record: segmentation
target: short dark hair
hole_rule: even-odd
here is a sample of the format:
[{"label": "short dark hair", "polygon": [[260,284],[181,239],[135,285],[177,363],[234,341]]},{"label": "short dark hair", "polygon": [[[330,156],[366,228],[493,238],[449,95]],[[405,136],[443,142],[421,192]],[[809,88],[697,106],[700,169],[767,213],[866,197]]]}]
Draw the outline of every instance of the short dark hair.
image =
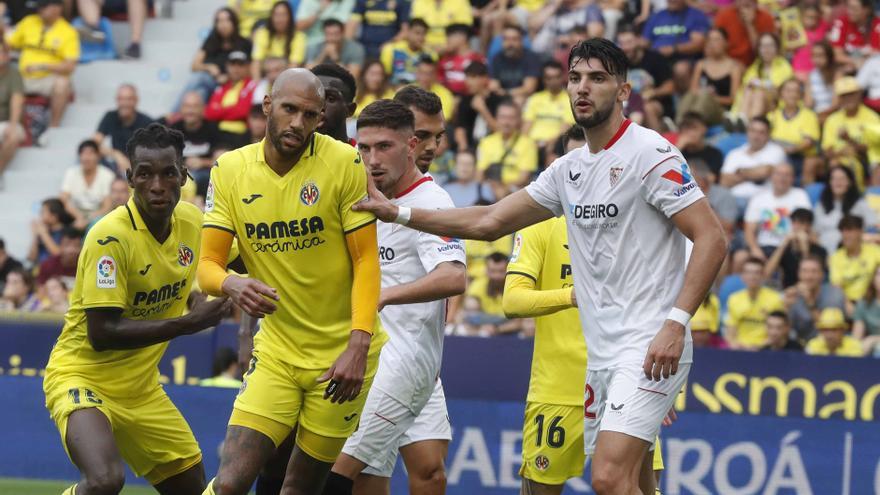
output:
[{"label": "short dark hair", "polygon": [[415,27],[421,27],[427,30],[429,27],[425,20],[421,18],[415,18],[410,20],[409,24],[410,28]]},{"label": "short dark hair", "polygon": [[563,72],[565,70],[562,64],[556,60],[550,60],[546,62],[542,65],[542,67],[541,71],[543,75],[543,73],[546,69],[550,68],[557,69]]},{"label": "short dark hair", "polygon": [[83,239],[84,235],[83,231],[72,226],[68,226],[63,228],[61,234],[61,238],[74,239]]},{"label": "short dark hair", "polygon": [[324,20],[322,24],[322,30],[327,28],[328,27],[335,26],[341,28],[339,29],[344,29],[345,26],[344,23],[339,20],[335,18],[329,18],[325,20]]},{"label": "short dark hair", "polygon": [[335,78],[341,80],[350,94],[344,95],[348,103],[353,102],[356,95],[357,84],[353,75],[341,65],[334,63],[321,63],[312,68],[311,71],[314,75]]},{"label": "short dark hair", "polygon": [[423,54],[419,56],[417,61],[417,65],[425,64],[434,65],[436,66],[438,62],[430,55],[428,54]]},{"label": "short dark hair", "polygon": [[626,23],[618,26],[617,30],[616,35],[625,34],[633,34],[639,37],[640,32],[636,29],[634,25],[630,23]]},{"label": "short dark hair", "polygon": [[791,222],[795,223],[794,222],[812,225],[815,217],[813,211],[809,209],[805,208],[797,208],[791,213],[790,218]]},{"label": "short dark hair", "polygon": [[414,128],[414,114],[403,104],[399,102],[387,99],[380,99],[370,104],[362,110],[357,120],[357,130],[368,127],[374,127],[385,128],[395,130],[408,130],[412,131]]},{"label": "short dark hair", "polygon": [[747,264],[757,264],[763,267],[765,265],[765,261],[762,259],[754,256],[750,256],[745,260],[744,265]]},{"label": "short dark hair", "polygon": [[212,376],[217,376],[234,364],[238,362],[238,358],[237,353],[228,347],[220,347],[215,353],[212,365]]},{"label": "short dark hair", "polygon": [[588,60],[592,58],[598,59],[606,71],[620,80],[626,80],[629,63],[625,54],[619,47],[609,40],[602,38],[592,38],[577,43],[571,48],[568,63],[570,69],[581,60]]},{"label": "short dark hair", "polygon": [[55,197],[45,199],[41,205],[46,207],[52,215],[56,216],[62,224],[67,225],[73,222],[73,218],[66,210],[63,204],[59,198]]},{"label": "short dark hair", "polygon": [[573,125],[563,134],[562,139],[563,149],[567,148],[570,141],[585,141],[586,137],[583,128],[577,125]]},{"label": "short dark hair", "polygon": [[502,31],[507,30],[514,30],[518,32],[521,36],[525,36],[525,32],[521,26],[515,23],[513,23],[507,22],[509,23],[505,23],[502,27]]},{"label": "short dark hair", "polygon": [[262,105],[258,104],[257,104],[250,106],[249,117],[258,116],[265,118],[265,114],[263,110]]},{"label": "short dark hair", "polygon": [[77,152],[78,155],[82,153],[85,149],[89,148],[93,149],[96,153],[99,152],[99,146],[97,142],[91,139],[88,139],[81,142],[78,147]]},{"label": "short dark hair", "polygon": [[862,217],[854,215],[846,215],[839,221],[838,228],[840,230],[857,229],[861,230],[864,229],[864,221]]},{"label": "short dark hair", "polygon": [[691,128],[699,125],[704,127],[708,127],[706,121],[700,113],[694,112],[686,112],[682,117],[679,124],[679,128]]},{"label": "short dark hair", "polygon": [[806,255],[799,261],[798,266],[799,266],[806,262],[813,262],[817,263],[821,267],[824,272],[825,268],[825,259],[818,255],[810,253]]},{"label": "short dark hair", "polygon": [[506,263],[509,261],[509,257],[505,254],[501,252],[495,251],[486,256],[486,260],[496,263],[500,263],[502,262]]},{"label": "short dark hair", "polygon": [[789,323],[789,318],[787,314],[783,311],[779,310],[774,310],[767,315],[767,319],[773,317],[782,319],[785,323],[787,326]]},{"label": "short dark hair", "polygon": [[433,93],[416,86],[406,86],[398,90],[392,100],[408,107],[413,107],[427,115],[434,115],[442,113],[442,103],[439,97]]},{"label": "short dark hair", "polygon": [[137,130],[126,144],[126,154],[129,160],[133,162],[134,154],[138,147],[153,149],[159,149],[169,147],[173,147],[180,165],[182,165],[182,155],[184,147],[184,137],[181,132],[158,123],[151,123],[145,127]]},{"label": "short dark hair", "polygon": [[489,74],[488,68],[486,64],[480,61],[473,61],[466,67],[464,71],[465,75],[470,77],[483,76],[488,76]]},{"label": "short dark hair", "polygon": [[455,23],[447,26],[445,30],[446,35],[449,36],[455,34],[463,34],[469,37],[472,33],[471,26],[465,24],[459,23]]},{"label": "short dark hair", "polygon": [[769,129],[767,130],[772,130],[772,126],[768,118],[762,115],[757,115],[759,116],[752,117],[749,122],[751,123],[758,122],[763,124]]}]

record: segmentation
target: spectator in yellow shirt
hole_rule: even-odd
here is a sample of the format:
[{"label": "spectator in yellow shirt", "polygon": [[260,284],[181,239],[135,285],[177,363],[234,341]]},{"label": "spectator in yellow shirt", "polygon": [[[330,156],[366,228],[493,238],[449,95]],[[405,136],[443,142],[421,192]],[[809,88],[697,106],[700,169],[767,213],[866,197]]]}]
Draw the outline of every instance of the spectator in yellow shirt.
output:
[{"label": "spectator in yellow shirt", "polygon": [[562,65],[557,61],[551,61],[544,64],[542,71],[542,78],[545,89],[530,96],[526,101],[523,114],[523,124],[522,133],[527,135],[536,142],[538,146],[546,148],[553,145],[557,138],[575,124],[568,95],[565,91],[566,73]]},{"label": "spectator in yellow shirt", "polygon": [[496,192],[496,196],[501,197],[527,185],[538,168],[538,150],[534,141],[520,132],[521,124],[521,115],[519,107],[511,99],[498,104],[495,117],[498,131],[480,140],[477,151],[477,164],[480,180],[487,180],[501,186]]},{"label": "spectator in yellow shirt", "polygon": [[250,39],[253,33],[254,27],[256,23],[269,17],[273,4],[276,0],[228,0],[228,6],[237,12],[240,21],[239,24],[239,32],[242,37]]},{"label": "spectator in yellow shirt", "polygon": [[446,44],[446,27],[453,24],[463,24],[469,26],[473,25],[472,5],[466,0],[413,0],[411,10],[410,17],[424,19],[428,24],[427,43],[428,47],[435,51],[442,51]]},{"label": "spectator in yellow shirt", "polygon": [[380,57],[386,72],[390,77],[391,85],[402,85],[409,84],[415,81],[415,71],[420,59],[425,55],[433,57],[434,53],[427,47],[425,43],[428,26],[425,20],[420,18],[415,18],[410,21],[409,27],[406,32],[404,39],[390,42],[384,45],[381,51]]},{"label": "spectator in yellow shirt", "polygon": [[446,87],[439,83],[438,78],[438,69],[436,60],[431,55],[422,55],[419,60],[415,75],[415,84],[426,91],[433,93],[440,99],[442,106],[443,116],[446,121],[451,121],[454,115],[455,105],[454,95]]},{"label": "spectator in yellow shirt", "polygon": [[806,353],[812,355],[831,355],[845,357],[860,357],[864,355],[861,343],[856,339],[847,335],[849,326],[841,310],[837,308],[828,308],[822,311],[816,326],[819,331],[819,335],[808,342],[805,349]]},{"label": "spectator in yellow shirt", "polygon": [[848,215],[841,219],[839,226],[842,247],[829,258],[830,280],[832,284],[841,288],[850,304],[863,298],[872,278],[874,271],[880,264],[880,246],[862,241],[864,230],[864,220],[857,216]]},{"label": "spectator in yellow shirt", "polygon": [[296,29],[290,4],[285,0],[280,0],[274,4],[266,24],[256,29],[253,36],[253,41],[251,71],[251,79],[257,81],[261,79],[262,61],[270,57],[280,57],[288,60],[291,67],[301,67],[305,62],[307,39],[304,33]]},{"label": "spectator in yellow shirt", "polygon": [[74,70],[80,55],[80,45],[78,32],[62,17],[63,4],[61,0],[43,0],[39,5],[37,13],[27,16],[20,21],[13,32],[7,36],[7,41],[11,48],[20,51],[19,62],[19,69],[22,75],[26,94],[39,94],[49,98],[51,111],[50,126],[55,127],[59,126],[72,92],[70,77]]},{"label": "spectator in yellow shirt", "polygon": [[822,173],[823,162],[817,153],[817,148],[820,138],[820,125],[818,117],[814,111],[806,107],[803,100],[804,94],[803,83],[792,77],[782,84],[779,90],[780,106],[767,115],[772,127],[771,139],[782,145],[791,163],[803,163],[801,184],[809,184],[815,182],[816,176]]},{"label": "spectator in yellow shirt", "polygon": [[854,172],[860,190],[864,189],[865,183],[862,163],[872,158],[876,161],[879,157],[867,156],[869,149],[864,139],[865,129],[880,124],[880,116],[862,103],[862,91],[854,77],[843,77],[834,82],[834,92],[839,97],[841,108],[830,115],[824,123],[822,143],[821,147],[829,166],[840,165],[848,167]]},{"label": "spectator in yellow shirt", "polygon": [[500,252],[492,252],[486,259],[486,265],[485,275],[469,284],[464,303],[462,323],[466,334],[485,337],[506,334],[515,334],[523,330],[523,319],[508,320],[504,313],[502,301],[507,268],[509,260],[508,256]]},{"label": "spectator in yellow shirt", "polygon": [[741,276],[746,288],[731,294],[728,299],[727,308],[728,313],[725,325],[725,337],[731,349],[748,350],[756,350],[765,345],[767,340],[766,318],[772,311],[785,311],[782,296],[778,291],[764,286],[764,261],[759,258],[751,257],[744,263]]}]

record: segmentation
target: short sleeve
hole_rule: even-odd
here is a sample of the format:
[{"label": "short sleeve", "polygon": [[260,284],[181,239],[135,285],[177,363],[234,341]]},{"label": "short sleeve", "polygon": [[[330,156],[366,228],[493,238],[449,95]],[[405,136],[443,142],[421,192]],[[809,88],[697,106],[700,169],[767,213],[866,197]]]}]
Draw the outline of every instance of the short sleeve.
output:
[{"label": "short sleeve", "polygon": [[458,262],[466,266],[466,255],[464,242],[460,239],[448,237],[441,237],[434,235],[421,232],[418,235],[418,254],[423,267],[428,274],[435,269],[439,264],[446,262]]},{"label": "short sleeve", "polygon": [[525,228],[516,233],[508,267],[508,273],[515,273],[527,276],[537,281],[543,266],[546,251],[547,233],[547,227],[552,220],[548,220]]},{"label": "short sleeve", "polygon": [[14,49],[20,49],[24,42],[24,34],[25,28],[28,22],[27,17],[20,22],[10,34],[6,36],[6,42]]},{"label": "short sleeve", "polygon": [[532,94],[526,101],[523,111],[522,117],[524,121],[535,121],[537,116],[537,109],[538,103],[536,98],[537,94]]},{"label": "short sleeve", "polygon": [[98,126],[97,131],[105,136],[109,136],[113,131],[113,127],[111,121],[113,116],[112,111],[109,111],[104,114]]},{"label": "short sleeve", "polygon": [[737,303],[734,293],[728,297],[727,307],[728,305],[727,315],[724,324],[730,327],[737,327],[739,324],[741,309]]},{"label": "short sleeve", "polygon": [[559,171],[566,167],[557,160],[539,175],[536,180],[529,184],[525,189],[528,194],[540,205],[553,213],[556,218],[564,214],[563,204],[561,196],[560,185],[558,178],[558,174],[563,173]]},{"label": "short sleeve", "polygon": [[524,172],[534,172],[538,170],[538,149],[535,143],[530,138],[523,137],[521,146],[522,150],[521,158],[518,164],[519,169]]},{"label": "short sleeve", "polygon": [[215,163],[210,172],[210,179],[205,198],[205,204],[204,227],[208,227],[217,228],[235,234],[235,230],[233,220],[231,214],[231,205],[228,200],[228,195],[219,165]]},{"label": "short sleeve", "polygon": [[665,216],[670,217],[704,197],[693,176],[689,167],[681,156],[675,155],[664,159],[655,165],[649,167],[643,177],[640,190],[644,200],[662,212]]},{"label": "short sleeve", "polygon": [[367,187],[365,167],[357,154],[353,152],[349,163],[340,164],[345,171],[346,178],[342,183],[339,200],[339,211],[343,230],[347,234],[375,221],[375,216],[371,213],[364,211],[353,211],[351,207],[367,197]]},{"label": "short sleeve", "polygon": [[82,305],[85,309],[104,307],[125,308],[127,300],[127,285],[128,261],[126,253],[128,246],[124,245],[125,239],[116,232],[106,227],[109,222],[99,222],[89,232],[86,238],[79,262],[78,277],[81,281],[82,287]]}]

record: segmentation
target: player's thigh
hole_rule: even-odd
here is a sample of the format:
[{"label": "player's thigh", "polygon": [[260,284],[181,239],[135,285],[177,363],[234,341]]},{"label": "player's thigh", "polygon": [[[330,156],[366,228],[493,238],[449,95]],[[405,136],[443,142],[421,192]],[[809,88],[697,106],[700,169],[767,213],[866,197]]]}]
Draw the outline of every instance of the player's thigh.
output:
[{"label": "player's thigh", "polygon": [[342,451],[348,455],[367,465],[366,472],[373,475],[391,477],[397,457],[398,448],[405,432],[411,427],[417,417],[411,410],[382,390],[375,388],[370,390],[361,414],[360,421],[356,431],[345,441]]},{"label": "player's thigh", "polygon": [[156,485],[188,470],[201,462],[201,452],[197,442],[187,422],[161,387],[157,385],[155,388],[118,402],[124,407],[115,413],[116,418],[115,431],[118,445],[123,457],[136,475],[143,477],[152,484]]},{"label": "player's thigh", "polygon": [[257,431],[270,438],[276,447],[287,438],[300,416],[306,391],[301,384],[313,382],[302,380],[296,368],[275,358],[270,354],[256,349],[250,362],[250,367],[244,374],[241,389],[234,403],[232,415],[229,422],[229,426],[238,426]]},{"label": "player's thigh", "polygon": [[262,467],[275,451],[276,445],[270,437],[259,431],[247,427],[229,424],[224,441],[221,456],[221,463],[216,477],[213,482],[213,488],[216,493],[233,494],[246,494],[255,480]]},{"label": "player's thigh", "polygon": [[452,432],[444,393],[442,387],[438,379],[432,395],[416,417],[411,427],[407,429],[400,443],[400,450],[411,479],[434,480],[445,477],[445,461],[452,436]]},{"label": "player's thigh", "polygon": [[570,478],[579,477],[583,474],[585,462],[583,430],[583,407],[578,406],[547,404],[535,402],[527,402],[523,427],[523,441],[522,452],[523,460],[520,471],[521,477],[544,485],[561,486]]},{"label": "player's thigh", "polygon": [[[321,493],[336,456],[341,448],[344,439],[324,437],[309,431],[300,425],[297,430],[297,439],[287,469],[282,489],[282,495],[298,495],[317,494]],[[302,446],[306,446],[310,450],[305,450]],[[332,459],[328,458],[332,455]]]},{"label": "player's thigh", "polygon": [[354,481],[352,495],[390,495],[390,477],[369,474],[362,472]]},{"label": "player's thigh", "polygon": [[87,479],[96,477],[109,478],[124,476],[123,460],[117,445],[113,430],[112,403],[93,391],[92,387],[78,383],[65,383],[46,391],[46,405],[60,433],[62,444],[69,457]]},{"label": "player's thigh", "polygon": [[201,495],[206,485],[206,478],[203,464],[201,461],[182,472],[181,472],[153,485],[157,492],[161,495],[185,495],[190,494],[197,495]]}]

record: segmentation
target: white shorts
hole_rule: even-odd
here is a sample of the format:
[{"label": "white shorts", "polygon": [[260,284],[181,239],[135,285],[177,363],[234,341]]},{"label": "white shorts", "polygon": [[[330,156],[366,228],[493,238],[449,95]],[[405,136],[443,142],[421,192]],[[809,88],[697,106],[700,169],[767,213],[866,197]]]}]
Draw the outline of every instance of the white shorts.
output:
[{"label": "white shorts", "polygon": [[585,394],[584,443],[585,454],[592,455],[595,451],[599,431],[611,431],[620,432],[643,440],[653,446],[664,418],[673,405],[678,394],[687,379],[691,365],[687,364],[680,365],[676,374],[657,382],[646,378],[642,366],[642,362],[623,364],[606,370],[587,370]]},{"label": "white shorts", "polygon": [[417,415],[398,401],[379,389],[373,388],[369,393],[358,430],[347,440],[343,448],[343,452],[367,464],[363,472],[370,475],[391,478],[399,453],[399,448],[416,442],[428,440],[452,440],[451,429],[442,384],[438,378],[433,392],[427,403]]}]

